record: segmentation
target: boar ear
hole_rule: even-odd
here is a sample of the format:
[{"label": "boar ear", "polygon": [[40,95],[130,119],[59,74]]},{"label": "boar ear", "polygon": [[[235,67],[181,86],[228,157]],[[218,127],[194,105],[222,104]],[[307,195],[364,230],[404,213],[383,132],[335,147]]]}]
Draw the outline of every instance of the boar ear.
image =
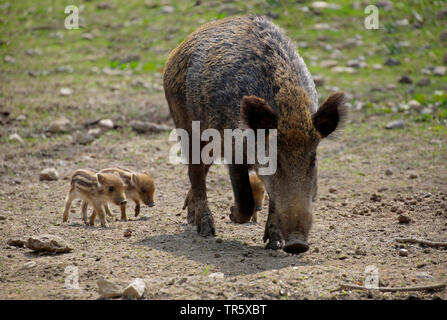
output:
[{"label": "boar ear", "polygon": [[336,130],[336,129],[341,127],[347,116],[347,108],[344,102],[345,96],[343,92],[337,92],[331,94],[323,103],[315,114],[313,114],[312,119],[314,125],[317,130],[321,135],[324,138],[328,136]]},{"label": "boar ear", "polygon": [[96,178],[97,176],[97,180],[100,184],[104,184],[106,180],[105,176],[102,174],[101,173],[97,173]]},{"label": "boar ear", "polygon": [[242,99],[240,109],[240,128],[250,128],[254,130],[259,129],[277,129],[278,118],[276,114],[268,103],[263,99],[256,96],[244,96]]},{"label": "boar ear", "polygon": [[120,175],[120,177],[126,185],[130,184],[131,180],[131,175],[126,173],[122,173],[124,174]]}]

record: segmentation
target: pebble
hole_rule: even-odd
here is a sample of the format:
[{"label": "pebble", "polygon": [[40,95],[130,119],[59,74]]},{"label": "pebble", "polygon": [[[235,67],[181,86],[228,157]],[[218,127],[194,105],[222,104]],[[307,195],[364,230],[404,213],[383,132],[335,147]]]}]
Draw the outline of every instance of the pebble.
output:
[{"label": "pebble", "polygon": [[407,177],[410,179],[417,179],[418,178],[417,174],[412,173],[413,174],[411,174]]},{"label": "pebble", "polygon": [[323,1],[315,1],[311,3],[310,7],[317,10],[326,9],[336,10],[340,8],[340,5]]},{"label": "pebble", "polygon": [[38,264],[34,261],[30,261],[28,262],[27,262],[23,264],[23,268],[28,269],[30,269],[36,266]]},{"label": "pebble", "polygon": [[447,67],[443,66],[438,66],[433,69],[433,74],[436,76],[444,76],[447,72]]},{"label": "pebble", "polygon": [[387,66],[394,66],[399,65],[402,63],[398,60],[393,58],[387,58],[387,60],[383,63]]},{"label": "pebble", "polygon": [[85,145],[90,143],[95,140],[95,137],[87,133],[79,131],[78,131],[74,133],[72,137],[73,142],[78,144]]},{"label": "pebble", "polygon": [[102,133],[102,132],[101,128],[93,128],[89,130],[88,130],[87,134],[93,136],[95,139],[100,137]]},{"label": "pebble", "polygon": [[21,239],[15,238],[10,238],[12,239],[8,239],[7,243],[9,246],[20,247],[24,247],[26,243],[26,241]]},{"label": "pebble", "polygon": [[131,120],[129,124],[132,129],[138,133],[147,133],[149,132],[156,133],[170,130],[171,128],[165,125],[158,124],[150,122],[146,122],[137,120]]},{"label": "pebble", "polygon": [[337,191],[337,189],[332,187],[331,188],[330,187],[328,191],[330,192],[328,193],[336,193]]},{"label": "pebble", "polygon": [[389,176],[393,175],[393,172],[389,169],[388,168],[385,172],[385,175]]},{"label": "pebble", "polygon": [[39,180],[42,181],[52,181],[57,180],[59,179],[59,175],[56,169],[54,168],[46,168],[39,173]]},{"label": "pebble", "polygon": [[106,129],[113,129],[114,127],[114,122],[110,119],[103,119],[99,121],[99,126]]},{"label": "pebble", "polygon": [[338,65],[338,62],[335,60],[324,60],[320,62],[320,67],[323,68],[330,68],[334,67]]},{"label": "pebble", "polygon": [[72,126],[71,121],[64,117],[62,117],[58,119],[50,123],[50,124],[46,131],[50,132],[51,133],[66,133],[72,130]]},{"label": "pebble", "polygon": [[333,72],[342,73],[356,73],[357,71],[357,69],[350,67],[335,67],[331,69]]},{"label": "pebble", "polygon": [[73,90],[69,88],[61,88],[60,90],[60,94],[63,96],[68,96],[72,94],[73,92]]},{"label": "pebble", "polygon": [[403,120],[394,120],[396,121],[392,121],[388,123],[385,127],[387,129],[391,129],[402,128],[404,127],[404,123]]},{"label": "pebble", "polygon": [[404,84],[412,84],[413,82],[412,78],[410,76],[406,75],[402,75],[402,76],[398,78],[398,82]]},{"label": "pebble", "polygon": [[131,237],[132,235],[132,230],[130,229],[128,229],[124,231],[124,237]]},{"label": "pebble", "polygon": [[217,273],[212,273],[208,275],[209,278],[220,279],[224,279],[224,273],[220,272],[215,272]]},{"label": "pebble", "polygon": [[20,135],[16,133],[14,133],[12,134],[8,137],[9,142],[10,141],[15,142],[19,142],[20,144],[24,144],[24,141]]},{"label": "pebble", "polygon": [[370,198],[371,201],[375,202],[379,202],[383,199],[382,198],[381,196],[376,194],[372,194]]},{"label": "pebble", "polygon": [[406,249],[399,249],[398,254],[399,252],[399,256],[403,257],[407,257],[408,255],[408,250]]},{"label": "pebble", "polygon": [[416,87],[417,86],[421,87],[430,85],[431,81],[430,78],[422,78],[416,83]]},{"label": "pebble", "polygon": [[399,223],[403,224],[407,224],[412,220],[409,217],[403,214],[400,214],[398,217],[398,219]]},{"label": "pebble", "polygon": [[8,56],[5,56],[3,60],[5,60],[3,61],[10,64],[14,64],[16,60],[12,57],[7,55]]}]

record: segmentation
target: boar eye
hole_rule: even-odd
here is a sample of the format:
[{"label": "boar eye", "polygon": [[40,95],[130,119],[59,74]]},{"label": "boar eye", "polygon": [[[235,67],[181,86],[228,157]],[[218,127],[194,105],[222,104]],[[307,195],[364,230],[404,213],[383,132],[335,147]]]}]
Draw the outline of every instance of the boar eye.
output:
[{"label": "boar eye", "polygon": [[141,190],[142,193],[145,193],[146,190],[143,188]]},{"label": "boar eye", "polygon": [[108,190],[110,191],[108,192],[113,192],[114,191],[114,187],[112,186],[110,186]]}]

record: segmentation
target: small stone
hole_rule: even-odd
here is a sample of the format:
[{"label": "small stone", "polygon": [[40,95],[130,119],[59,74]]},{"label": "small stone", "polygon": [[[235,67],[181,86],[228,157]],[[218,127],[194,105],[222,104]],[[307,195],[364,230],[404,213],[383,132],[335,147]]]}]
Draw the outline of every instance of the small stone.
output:
[{"label": "small stone", "polygon": [[21,144],[24,144],[24,141],[19,134],[15,133],[13,134],[11,134],[8,138],[9,141],[13,142],[17,142]]},{"label": "small stone", "polygon": [[422,109],[422,105],[416,100],[410,100],[408,103],[408,105],[411,109],[419,111]]},{"label": "small stone", "polygon": [[361,66],[360,61],[356,60],[348,60],[346,64],[347,67],[350,67],[358,69]]},{"label": "small stone", "polygon": [[335,67],[331,69],[333,72],[340,73],[356,73],[357,71],[357,69],[350,67]]},{"label": "small stone", "polygon": [[332,187],[331,188],[330,187],[328,191],[330,192],[328,193],[336,193],[337,191],[337,189]]},{"label": "small stone", "polygon": [[387,129],[392,129],[403,128],[404,126],[404,122],[401,120],[394,120],[396,121],[392,121],[388,123],[385,127]]},{"label": "small stone", "polygon": [[20,247],[24,247],[26,243],[26,241],[21,239],[15,238],[10,238],[12,239],[8,239],[7,243],[9,246]]},{"label": "small stone", "polygon": [[443,66],[438,66],[433,69],[433,74],[436,76],[444,76],[447,72],[447,67]]},{"label": "small stone", "polygon": [[26,243],[26,247],[34,251],[39,252],[64,253],[72,252],[73,249],[69,246],[65,240],[60,237],[54,235],[46,234],[45,235],[35,236],[29,237]]},{"label": "small stone", "polygon": [[221,243],[224,241],[220,238],[218,238],[214,241],[216,241],[216,243]]},{"label": "small stone", "polygon": [[95,139],[100,137],[102,133],[102,132],[101,128],[93,128],[89,130],[88,130],[87,134],[93,136]]},{"label": "small stone", "polygon": [[215,258],[219,258],[222,256],[218,253],[215,253],[214,256]]},{"label": "small stone", "polygon": [[99,293],[101,297],[106,299],[111,298],[117,298],[122,296],[122,289],[116,284],[115,283],[105,279],[104,277],[100,277],[97,282]]},{"label": "small stone", "polygon": [[398,217],[398,219],[399,223],[403,224],[407,224],[412,220],[409,217],[403,214],[400,214]]},{"label": "small stone", "polygon": [[375,202],[379,202],[383,199],[382,198],[381,196],[376,194],[372,194],[370,198],[371,201]]},{"label": "small stone", "polygon": [[421,78],[416,84],[416,86],[422,87],[430,85],[431,81],[430,78]]},{"label": "small stone", "polygon": [[224,273],[220,272],[215,272],[217,273],[212,273],[208,275],[209,278],[220,279],[224,279]]},{"label": "small stone", "polygon": [[424,196],[424,198],[428,198],[432,196],[432,194],[430,193],[426,193]]},{"label": "small stone", "polygon": [[3,61],[10,64],[14,64],[16,60],[12,57],[7,55],[8,56],[5,56],[3,60],[5,60]]},{"label": "small stone", "polygon": [[74,143],[85,145],[90,143],[95,140],[95,137],[87,133],[79,131],[78,131],[74,133],[72,137]]},{"label": "small stone", "polygon": [[393,175],[393,172],[389,169],[388,168],[385,172],[385,175],[389,176]]},{"label": "small stone", "polygon": [[330,68],[334,67],[338,65],[338,62],[335,60],[324,60],[320,62],[320,67],[323,68]]},{"label": "small stone", "polygon": [[411,174],[407,177],[410,179],[417,179],[418,178],[417,174],[412,173],[413,174]]},{"label": "small stone", "polygon": [[373,64],[372,67],[372,69],[377,70],[382,70],[383,68],[384,67],[380,64]]},{"label": "small stone", "polygon": [[114,124],[112,120],[110,119],[103,119],[101,120],[100,120],[98,124],[99,124],[100,127],[107,129],[112,129],[114,128]]},{"label": "small stone", "polygon": [[365,250],[363,250],[360,248],[356,248],[355,252],[353,252],[357,255],[367,256],[365,255],[367,254]]},{"label": "small stone", "polygon": [[398,60],[393,58],[387,58],[387,60],[383,63],[387,66],[394,66],[399,65],[402,63]]},{"label": "small stone", "polygon": [[408,250],[406,249],[399,249],[398,254],[399,252],[399,256],[403,257],[407,257],[408,255]]},{"label": "small stone", "polygon": [[42,181],[51,181],[58,180],[59,176],[59,175],[56,169],[54,168],[46,168],[39,173],[39,180]]},{"label": "small stone", "polygon": [[82,39],[91,40],[95,39],[94,38],[93,34],[89,33],[85,33],[82,35]]},{"label": "small stone", "polygon": [[175,11],[174,7],[170,6],[163,6],[160,11],[163,14],[171,14]]},{"label": "small stone", "polygon": [[412,84],[413,82],[413,81],[410,76],[406,75],[404,75],[398,78],[398,82],[404,84]]},{"label": "small stone", "polygon": [[53,133],[66,133],[72,130],[72,126],[70,120],[64,117],[62,117],[50,123],[49,127],[47,129],[48,132]]},{"label": "small stone", "polygon": [[146,285],[144,281],[141,278],[137,278],[129,284],[124,290],[122,295],[125,297],[130,298],[140,299],[143,295],[145,291]]},{"label": "small stone", "polygon": [[380,0],[376,2],[376,6],[380,8],[382,8],[386,11],[389,11],[393,9],[394,7],[394,6],[393,2],[386,0]]},{"label": "small stone", "polygon": [[30,269],[36,266],[38,264],[34,261],[31,261],[24,263],[23,266],[24,269]]},{"label": "small stone", "polygon": [[338,10],[340,7],[340,5],[323,1],[315,1],[311,3],[310,7],[317,10],[325,9]]},{"label": "small stone", "polygon": [[4,215],[0,215],[0,221],[2,221],[6,220],[6,217]]},{"label": "small stone", "polygon": [[157,133],[170,130],[171,128],[165,125],[158,124],[150,122],[146,122],[137,120],[133,120],[129,122],[130,127],[135,131],[138,133],[147,133],[151,132],[153,133]]},{"label": "small stone", "polygon": [[68,96],[72,94],[73,93],[72,89],[68,88],[61,88],[60,90],[60,94],[63,96]]},{"label": "small stone", "polygon": [[124,231],[124,237],[131,237],[132,235],[132,230],[130,229],[128,229]]},{"label": "small stone", "polygon": [[433,276],[432,276],[427,272],[418,272],[416,275],[417,278],[424,280],[433,280]]}]

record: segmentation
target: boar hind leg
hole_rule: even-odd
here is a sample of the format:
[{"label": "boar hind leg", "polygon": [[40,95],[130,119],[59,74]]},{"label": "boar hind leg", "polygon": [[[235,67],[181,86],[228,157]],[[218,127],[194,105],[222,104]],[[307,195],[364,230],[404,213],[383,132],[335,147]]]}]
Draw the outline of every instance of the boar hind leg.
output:
[{"label": "boar hind leg", "polygon": [[[190,188],[184,201],[184,204],[182,209],[184,210],[188,207],[192,200],[193,196],[192,188]],[[194,224],[195,219],[195,215],[193,210],[188,210],[187,221],[190,224]],[[205,181],[210,167],[210,165],[204,165],[204,169]]]},{"label": "boar hind leg", "polygon": [[203,236],[215,236],[215,231],[214,220],[209,209],[207,200],[206,189],[206,173],[207,175],[209,165],[199,164],[189,164],[188,172],[191,184],[191,199],[188,204],[188,222],[193,220],[195,225],[197,226],[197,232]]},{"label": "boar hind leg", "polygon": [[139,201],[135,201],[135,217],[138,217],[140,213],[141,208],[140,203]]},{"label": "boar hind leg", "polygon": [[86,201],[83,201],[81,206],[82,218],[83,222],[86,224],[88,224],[87,214],[88,204]]},{"label": "boar hind leg", "polygon": [[67,222],[68,220],[69,213],[72,203],[75,198],[75,194],[74,193],[72,188],[66,198],[65,202],[65,206],[63,216],[63,222]]},{"label": "boar hind leg", "polygon": [[231,209],[230,220],[236,223],[244,223],[249,222],[254,212],[254,201],[253,194],[249,180],[248,167],[241,165],[229,165],[229,172],[233,190],[235,202],[235,205]]},{"label": "boar hind leg", "polygon": [[264,243],[268,241],[268,242],[265,248],[268,249],[277,250],[282,248],[284,244],[284,238],[280,230],[279,225],[278,218],[274,211],[274,202],[270,200],[269,205],[269,212],[266,225],[263,239]]}]

